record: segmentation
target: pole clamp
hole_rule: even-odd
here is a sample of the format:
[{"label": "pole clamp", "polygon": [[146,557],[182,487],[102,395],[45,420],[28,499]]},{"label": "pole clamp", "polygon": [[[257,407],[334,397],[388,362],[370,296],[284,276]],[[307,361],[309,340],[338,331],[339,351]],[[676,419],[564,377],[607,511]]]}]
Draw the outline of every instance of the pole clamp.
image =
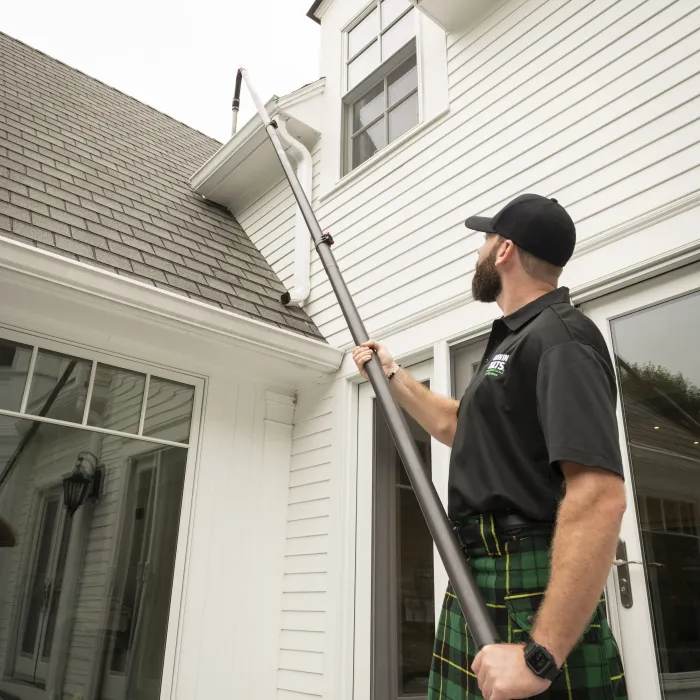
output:
[{"label": "pole clamp", "polygon": [[271,119],[270,123],[269,123],[273,128],[278,129],[278,124],[276,120],[275,119]]},{"label": "pole clamp", "polygon": [[333,245],[334,244],[334,240],[331,235],[331,234],[326,232],[322,235],[321,240],[322,243],[326,243],[329,247]]}]

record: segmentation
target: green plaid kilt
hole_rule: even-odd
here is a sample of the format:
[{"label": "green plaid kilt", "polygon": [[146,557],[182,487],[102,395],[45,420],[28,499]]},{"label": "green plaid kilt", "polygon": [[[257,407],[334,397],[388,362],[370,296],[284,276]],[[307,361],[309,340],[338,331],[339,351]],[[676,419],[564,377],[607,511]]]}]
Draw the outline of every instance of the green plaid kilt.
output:
[{"label": "green plaid kilt", "polygon": [[[482,544],[469,548],[470,563],[488,610],[493,618],[502,641],[510,643],[527,642],[539,604],[543,599],[549,576],[550,530],[528,531],[506,536],[496,535],[490,516],[477,516],[482,534]],[[543,700],[628,700],[620,655],[607,621],[605,603],[603,596],[577,647],[572,651],[563,667],[563,671],[546,692],[536,697]],[[445,596],[437,630],[429,682],[428,700],[484,700],[471,667],[478,649],[468,630],[457,600],[450,585]]]}]

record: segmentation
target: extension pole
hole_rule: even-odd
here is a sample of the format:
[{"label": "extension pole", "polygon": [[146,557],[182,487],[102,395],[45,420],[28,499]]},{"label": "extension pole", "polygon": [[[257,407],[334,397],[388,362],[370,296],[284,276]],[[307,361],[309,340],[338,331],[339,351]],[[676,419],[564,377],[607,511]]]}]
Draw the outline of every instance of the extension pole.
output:
[{"label": "extension pole", "polygon": [[[389,387],[388,381],[377,356],[373,354],[371,361],[367,363],[366,370],[415,493],[432,537],[436,545],[465,617],[470,631],[478,647],[499,643],[499,637],[494,624],[487,611],[466,558],[463,553],[408,427],[404,416]],[[235,104],[239,104],[241,77],[245,80],[270,139],[308,227],[317,252],[323,264],[355,343],[359,345],[367,341],[369,337],[344,281],[331,251],[333,240],[329,234],[323,234],[308,200],[287,157],[277,131],[277,123],[271,119],[253,86],[246,70],[242,68],[237,73]]]}]

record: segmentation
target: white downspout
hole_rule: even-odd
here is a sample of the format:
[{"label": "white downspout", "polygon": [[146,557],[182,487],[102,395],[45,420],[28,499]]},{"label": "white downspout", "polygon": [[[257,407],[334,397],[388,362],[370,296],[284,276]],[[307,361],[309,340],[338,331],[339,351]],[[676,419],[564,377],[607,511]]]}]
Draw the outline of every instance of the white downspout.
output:
[{"label": "white downspout", "polygon": [[[302,306],[310,292],[310,252],[311,240],[309,231],[300,209],[297,204],[296,209],[295,232],[295,254],[293,284],[292,288],[282,296],[282,303],[286,305],[295,305]],[[278,125],[278,132],[285,146],[289,146],[288,154],[297,162],[296,175],[307,198],[311,203],[312,197],[312,180],[313,170],[311,154],[304,145],[289,134],[286,123],[287,117],[278,114],[274,116]]]}]

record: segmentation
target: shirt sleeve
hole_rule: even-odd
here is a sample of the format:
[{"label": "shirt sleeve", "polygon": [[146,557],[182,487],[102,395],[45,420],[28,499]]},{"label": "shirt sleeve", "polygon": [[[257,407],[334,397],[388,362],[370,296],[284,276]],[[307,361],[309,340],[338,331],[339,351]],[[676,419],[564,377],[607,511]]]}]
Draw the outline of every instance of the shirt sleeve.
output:
[{"label": "shirt sleeve", "polygon": [[551,347],[541,356],[537,378],[537,401],[539,418],[544,435],[550,462],[553,466],[562,461],[571,461],[585,466],[601,468],[623,476],[616,413],[616,390],[612,371],[601,356],[590,346],[576,341],[572,341]]}]

